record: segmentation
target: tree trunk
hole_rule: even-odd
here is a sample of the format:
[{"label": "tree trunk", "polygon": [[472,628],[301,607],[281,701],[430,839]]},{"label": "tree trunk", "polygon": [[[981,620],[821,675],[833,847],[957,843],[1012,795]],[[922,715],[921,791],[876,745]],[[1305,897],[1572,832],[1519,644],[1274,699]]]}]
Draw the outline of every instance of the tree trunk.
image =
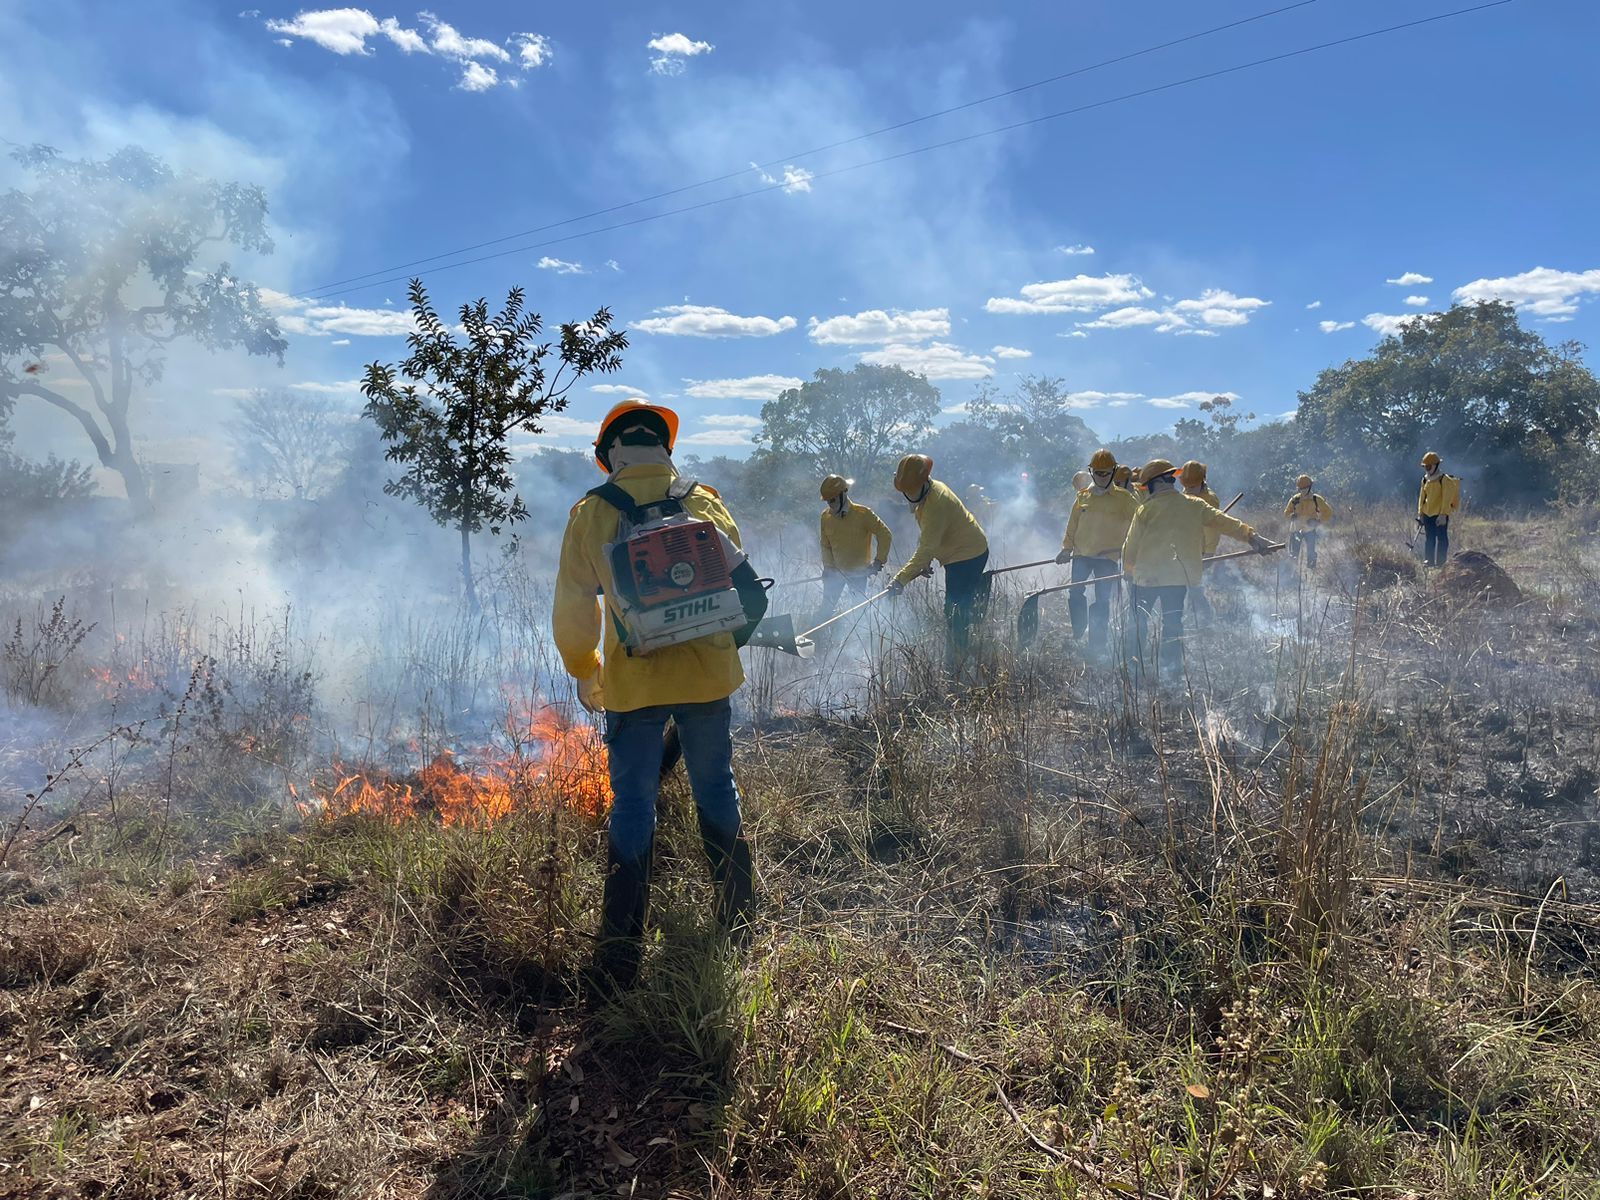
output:
[{"label": "tree trunk", "polygon": [[480,607],[472,570],[470,543],[470,537],[467,524],[464,520],[460,528],[461,550],[461,570],[466,602],[470,611],[476,613]]},{"label": "tree trunk", "polygon": [[106,465],[117,472],[123,480],[131,509],[139,517],[147,516],[154,510],[147,480],[142,468],[130,450],[119,447]]}]

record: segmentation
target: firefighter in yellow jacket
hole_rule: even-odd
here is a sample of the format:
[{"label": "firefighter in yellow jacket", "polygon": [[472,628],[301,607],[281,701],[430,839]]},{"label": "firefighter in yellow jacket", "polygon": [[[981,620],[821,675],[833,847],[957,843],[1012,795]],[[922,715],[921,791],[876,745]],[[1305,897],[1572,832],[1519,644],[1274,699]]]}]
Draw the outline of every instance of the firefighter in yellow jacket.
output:
[{"label": "firefighter in yellow jacket", "polygon": [[1167,460],[1156,459],[1144,465],[1137,477],[1149,495],[1133,518],[1122,554],[1124,569],[1131,579],[1140,657],[1147,637],[1149,614],[1159,606],[1161,614],[1160,666],[1174,675],[1181,668],[1184,607],[1188,588],[1200,580],[1205,538],[1208,529],[1247,543],[1260,554],[1271,550],[1271,543],[1249,526],[1200,499],[1177,492],[1178,468]]},{"label": "firefighter in yellow jacket", "polygon": [[871,508],[852,502],[847,493],[854,482],[832,473],[821,482],[820,495],[827,505],[820,518],[819,536],[823,581],[822,611],[817,620],[831,616],[845,587],[864,596],[866,580],[884,570],[892,545],[892,533]]},{"label": "firefighter in yellow jacket", "polygon": [[[1180,468],[1179,479],[1184,494],[1194,496],[1217,508],[1221,508],[1218,495],[1209,486],[1207,465],[1197,460],[1189,460]],[[1209,619],[1214,611],[1205,587],[1204,575],[1206,570],[1202,558],[1201,579],[1190,587],[1186,600],[1187,607],[1198,617]],[[1208,557],[1214,553],[1220,541],[1221,534],[1219,529],[1208,527],[1205,532],[1203,556]]]},{"label": "firefighter in yellow jacket", "polygon": [[989,550],[987,538],[978,521],[949,487],[931,477],[933,461],[929,456],[912,454],[900,459],[893,485],[911,504],[919,529],[919,542],[910,559],[891,580],[890,589],[897,594],[909,581],[931,571],[932,563],[938,559],[946,571],[944,608],[947,628],[947,663],[953,672],[965,658],[970,646],[971,628],[982,620],[990,594],[990,577],[986,572]]},{"label": "firefighter in yellow jacket", "polygon": [[1430,451],[1423,455],[1420,465],[1424,468],[1418,499],[1417,520],[1425,535],[1424,562],[1430,566],[1442,566],[1449,558],[1449,524],[1460,505],[1460,479],[1442,472],[1442,459],[1437,453]]},{"label": "firefighter in yellow jacket", "polygon": [[[712,524],[737,549],[740,535],[729,512],[714,489],[679,478],[671,456],[679,424],[675,411],[633,399],[618,405],[601,422],[594,458],[608,480],[573,507],[563,540],[555,588],[552,623],[556,647],[586,709],[604,715],[610,782],[615,796],[608,822],[608,868],[592,985],[600,998],[631,986],[638,972],[647,910],[664,731],[670,719],[677,727],[713,877],[716,916],[725,930],[742,937],[753,900],[753,861],[742,831],[740,797],[731,768],[731,695],[744,681],[738,650],[766,607],[760,584],[746,561],[733,571],[745,625],[641,652],[632,645],[639,635],[620,618],[621,597],[609,549],[627,522],[629,531],[651,516],[678,512]],[[687,585],[674,570],[672,584]]]},{"label": "firefighter in yellow jacket", "polygon": [[[1071,564],[1071,583],[1084,583],[1121,572],[1122,547],[1139,504],[1131,492],[1114,485],[1115,457],[1109,450],[1099,449],[1090,457],[1089,486],[1077,493],[1056,562]],[[1089,604],[1086,587],[1072,588],[1068,594],[1068,606],[1074,638],[1085,639],[1085,651],[1096,658],[1106,652],[1110,616],[1118,588],[1114,582],[1095,582],[1093,604]]]},{"label": "firefighter in yellow jacket", "polygon": [[1315,568],[1317,556],[1317,544],[1322,529],[1332,518],[1332,510],[1325,498],[1313,491],[1314,482],[1309,475],[1302,474],[1297,479],[1295,492],[1287,502],[1284,511],[1290,526],[1289,545],[1290,553],[1298,560],[1303,559],[1306,568]]}]

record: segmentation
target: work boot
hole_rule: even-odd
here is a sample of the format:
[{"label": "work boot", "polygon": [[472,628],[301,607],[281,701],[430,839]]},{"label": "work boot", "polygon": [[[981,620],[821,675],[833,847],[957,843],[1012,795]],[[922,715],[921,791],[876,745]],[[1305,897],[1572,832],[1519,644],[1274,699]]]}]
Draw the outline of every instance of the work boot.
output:
[{"label": "work boot", "polygon": [[636,982],[642,954],[642,944],[647,915],[653,845],[639,858],[630,860],[620,856],[613,846],[608,851],[608,871],[604,886],[601,927],[588,980],[591,1003],[605,1002],[632,988]]},{"label": "work boot", "polygon": [[714,894],[714,914],[719,926],[734,944],[741,947],[748,944],[750,936],[750,916],[754,901],[753,857],[747,840],[739,829],[730,833],[703,825],[701,829],[702,842],[709,861]]}]

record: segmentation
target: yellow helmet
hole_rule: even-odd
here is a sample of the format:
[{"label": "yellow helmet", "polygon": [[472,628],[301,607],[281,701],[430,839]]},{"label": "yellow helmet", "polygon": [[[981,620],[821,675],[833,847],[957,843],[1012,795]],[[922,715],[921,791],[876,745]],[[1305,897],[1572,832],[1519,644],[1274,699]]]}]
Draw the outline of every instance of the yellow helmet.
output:
[{"label": "yellow helmet", "polygon": [[1107,449],[1103,448],[1094,452],[1089,461],[1090,472],[1106,472],[1113,471],[1117,468],[1116,456]]},{"label": "yellow helmet", "polygon": [[1118,465],[1114,468],[1113,477],[1113,482],[1119,486],[1126,486],[1131,482],[1133,472],[1131,467],[1127,465]]},{"label": "yellow helmet", "polygon": [[1303,474],[1298,477],[1296,483],[1298,488],[1310,488],[1313,484],[1312,478],[1308,475]]},{"label": "yellow helmet", "polygon": [[672,452],[680,424],[677,412],[663,406],[651,404],[638,398],[630,398],[615,405],[602,420],[594,445],[596,463],[603,472],[610,474],[609,458],[610,454],[609,444],[614,427],[620,432],[620,423],[630,417],[639,418],[638,424],[654,427],[662,437],[667,451]]},{"label": "yellow helmet", "polygon": [[1154,479],[1176,473],[1180,469],[1166,459],[1153,459],[1137,472],[1136,483],[1147,485]]},{"label": "yellow helmet", "polygon": [[821,481],[820,492],[822,500],[830,503],[846,492],[853,485],[853,481],[836,474],[830,474]]},{"label": "yellow helmet", "polygon": [[1075,490],[1080,491],[1088,489],[1091,485],[1093,481],[1093,477],[1090,472],[1080,470],[1074,474],[1072,481],[1072,485]]},{"label": "yellow helmet", "polygon": [[1438,454],[1430,450],[1422,456],[1421,462],[1421,466],[1427,469],[1431,469],[1440,465],[1442,460]]},{"label": "yellow helmet", "polygon": [[930,480],[934,462],[928,455],[912,454],[902,458],[897,466],[893,482],[894,488],[908,498],[920,493]]},{"label": "yellow helmet", "polygon": [[1184,463],[1180,473],[1180,481],[1186,489],[1195,489],[1205,484],[1207,472],[1206,465],[1196,460],[1190,460]]}]

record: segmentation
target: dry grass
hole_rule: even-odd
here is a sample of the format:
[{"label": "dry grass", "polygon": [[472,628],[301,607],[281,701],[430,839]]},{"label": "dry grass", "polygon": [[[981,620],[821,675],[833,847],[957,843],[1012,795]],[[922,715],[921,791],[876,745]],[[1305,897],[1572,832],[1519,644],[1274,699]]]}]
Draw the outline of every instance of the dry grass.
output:
[{"label": "dry grass", "polygon": [[[173,706],[122,758],[119,826],[94,787],[69,811],[71,834],[27,833],[15,885],[0,891],[0,1196],[994,1196],[1589,1196],[1600,1190],[1600,904],[1592,843],[1600,724],[1594,596],[1569,582],[1595,569],[1579,557],[1538,578],[1505,556],[1530,598],[1506,612],[1449,600],[1406,578],[1375,588],[1374,554],[1354,537],[1311,579],[1286,569],[1212,586],[1217,616],[1194,637],[1184,678],[1159,685],[1133,669],[1089,670],[1061,647],[1063,613],[1047,610],[1043,653],[1018,661],[995,639],[982,685],[942,683],[932,642],[880,625],[827,669],[873,682],[842,696],[811,674],[759,678],[765,704],[738,757],[765,898],[755,945],[733,956],[707,926],[708,891],[685,787],[670,785],[662,825],[655,929],[639,991],[596,1013],[575,1002],[598,902],[603,832],[572,811],[526,811],[489,828],[345,818],[294,829],[263,821],[221,838],[197,780],[224,780],[239,739],[185,734]],[[164,855],[129,831],[176,797]],[[1523,526],[1485,532],[1520,548],[1549,531]]]}]

